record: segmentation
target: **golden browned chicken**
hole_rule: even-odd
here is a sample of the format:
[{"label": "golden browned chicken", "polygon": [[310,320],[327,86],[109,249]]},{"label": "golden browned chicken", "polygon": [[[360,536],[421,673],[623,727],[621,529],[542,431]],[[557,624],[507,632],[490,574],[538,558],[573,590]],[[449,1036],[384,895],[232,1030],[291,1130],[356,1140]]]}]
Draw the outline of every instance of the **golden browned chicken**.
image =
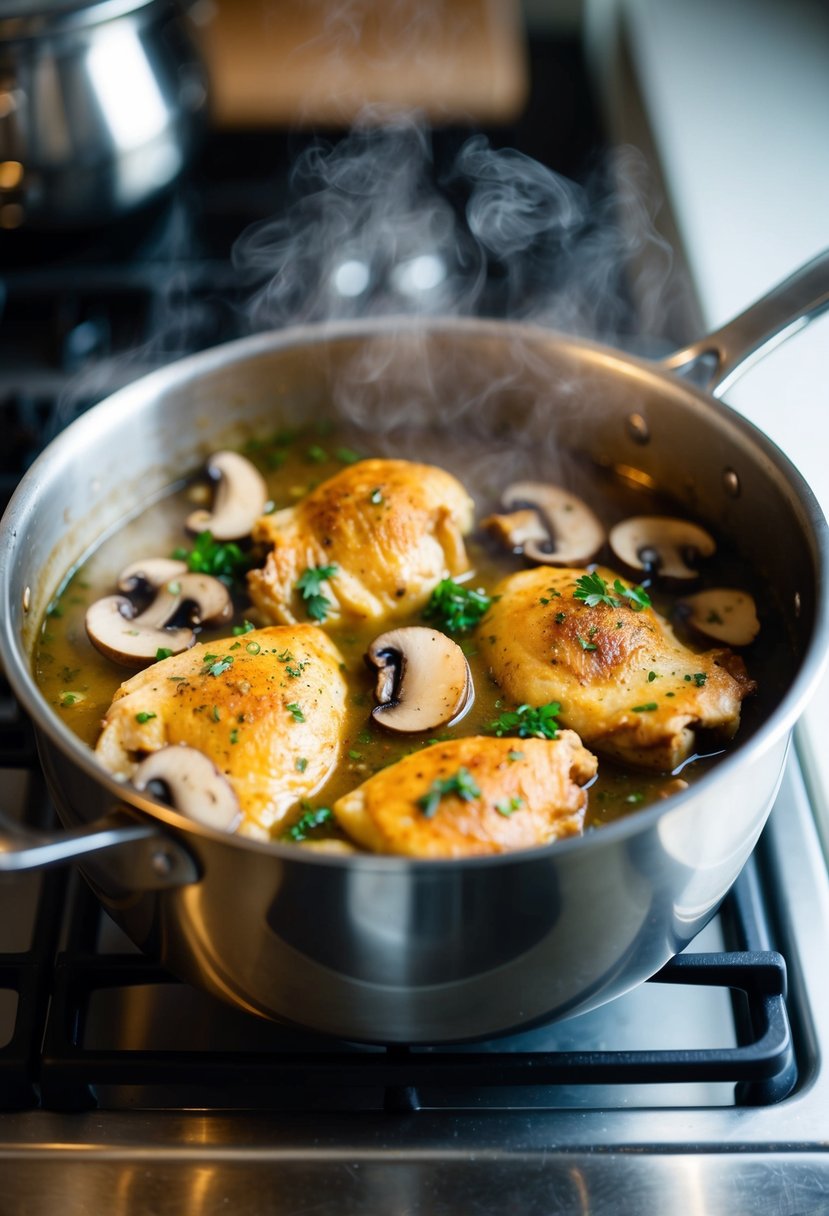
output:
[{"label": "golden browned chicken", "polygon": [[343,658],[328,636],[312,625],[268,627],[194,647],[148,667],[121,685],[106,715],[95,752],[109,771],[131,780],[142,756],[173,744],[185,744],[206,754],[228,779],[238,799],[242,817],[240,831],[263,839],[300,799],[310,796],[327,779],[338,758],[346,704],[346,686],[340,667]]},{"label": "golden browned chicken", "polygon": [[358,462],[321,484],[296,505],[259,518],[252,533],[254,541],[271,546],[264,567],[248,574],[250,597],[266,619],[286,623],[311,619],[323,622],[346,618],[368,620],[409,612],[423,605],[440,579],[466,571],[469,565],[462,537],[472,527],[473,503],[458,480],[438,467],[399,460],[372,459]]},{"label": "golden browned chicken", "polygon": [[425,858],[443,858],[490,854],[538,846],[582,831],[587,801],[585,785],[596,774],[597,762],[572,731],[561,731],[554,740],[468,737],[432,745],[386,768],[334,803],[333,812],[341,828],[356,842],[371,851]]},{"label": "golden browned chicken", "polygon": [[[544,567],[526,570],[508,577],[494,590],[498,598],[478,628],[479,645],[501,690],[516,704],[544,705],[554,701],[560,702],[559,722],[575,731],[600,753],[646,769],[670,771],[693,753],[698,726],[730,738],[739,726],[742,699],[755,688],[740,658],[724,648],[694,654],[676,638],[667,621],[649,606],[636,612],[633,601],[613,587],[617,576],[606,568],[596,571],[607,597],[591,604],[575,596],[577,581],[588,573],[582,569]],[[620,587],[629,591],[631,585],[619,579]]]}]

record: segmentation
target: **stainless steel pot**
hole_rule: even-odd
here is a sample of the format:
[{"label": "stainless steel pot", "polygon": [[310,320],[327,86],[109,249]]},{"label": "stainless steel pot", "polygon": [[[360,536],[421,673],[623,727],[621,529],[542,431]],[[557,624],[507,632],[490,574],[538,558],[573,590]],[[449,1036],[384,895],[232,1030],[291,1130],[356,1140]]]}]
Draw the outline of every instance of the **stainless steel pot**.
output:
[{"label": "stainless steel pot", "polygon": [[34,5],[20,1],[0,8],[0,228],[61,231],[104,223],[153,200],[177,178],[193,152],[207,96],[206,74],[189,31],[186,13],[177,0],[44,0]]},{"label": "stainless steel pot", "polygon": [[[462,1040],[577,1012],[611,999],[652,975],[703,928],[732,884],[762,829],[780,779],[791,730],[821,672],[829,639],[828,530],[812,495],[786,458],[745,420],[672,372],[714,363],[708,387],[714,392],[769,335],[829,304],[829,253],[726,328],[658,367],[601,346],[526,326],[475,320],[384,320],[272,332],[205,352],[138,381],[87,413],[54,441],[25,476],[0,526],[1,657],[15,692],[35,723],[46,777],[68,832],[45,838],[8,833],[0,863],[2,870],[51,865],[76,857],[109,911],[139,946],[158,955],[172,971],[247,1010],[357,1040],[420,1042]],[[585,836],[535,851],[483,859],[431,862],[374,856],[326,856],[219,834],[190,822],[113,780],[42,699],[30,673],[30,653],[42,611],[59,577],[97,538],[200,462],[218,442],[338,408],[350,398],[377,427],[396,405],[452,429],[465,406],[464,426],[549,438],[604,465],[634,466],[735,542],[779,595],[793,657],[775,709],[720,765],[681,795]]]}]

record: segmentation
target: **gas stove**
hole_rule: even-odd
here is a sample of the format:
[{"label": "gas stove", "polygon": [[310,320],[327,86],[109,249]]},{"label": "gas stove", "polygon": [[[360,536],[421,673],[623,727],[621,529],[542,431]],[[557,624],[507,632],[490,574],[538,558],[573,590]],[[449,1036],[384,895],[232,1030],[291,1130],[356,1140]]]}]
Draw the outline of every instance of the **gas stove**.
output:
[{"label": "gas stove", "polygon": [[[793,754],[761,843],[718,915],[691,947],[646,984],[591,1014],[486,1042],[446,1047],[366,1046],[329,1039],[251,1018],[169,976],[125,939],[75,873],[10,877],[0,885],[0,1157],[3,1164],[3,1210],[35,1216],[48,1211],[140,1213],[336,1211],[342,1213],[589,1212],[597,1216],[644,1216],[674,1212],[824,1213],[829,1207],[829,1073],[829,986],[822,939],[829,920],[829,878],[797,756]],[[250,331],[248,300],[257,284],[241,280],[231,252],[239,232],[278,210],[303,136],[216,133],[208,138],[201,160],[170,199],[124,228],[16,257],[3,276],[0,489],[7,497],[27,465],[56,432],[121,383],[177,356]],[[490,137],[575,177],[597,156],[601,141],[575,44],[534,45],[536,93],[523,119]],[[36,828],[54,821],[29,726],[7,690],[0,689],[0,758],[4,810]],[[435,132],[435,159],[450,159],[470,130]],[[496,267],[483,306],[495,314],[504,309]],[[565,119],[553,130],[542,120],[553,100]]]}]

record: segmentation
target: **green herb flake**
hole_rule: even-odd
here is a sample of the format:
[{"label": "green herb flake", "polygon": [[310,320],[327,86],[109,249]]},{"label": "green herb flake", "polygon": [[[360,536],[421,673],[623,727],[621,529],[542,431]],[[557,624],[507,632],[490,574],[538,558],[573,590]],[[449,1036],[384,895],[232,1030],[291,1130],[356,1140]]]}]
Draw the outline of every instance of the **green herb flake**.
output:
[{"label": "green herb flake", "polygon": [[450,633],[459,633],[467,631],[475,627],[489,609],[494,599],[479,589],[467,588],[448,578],[440,581],[433,590],[431,597],[423,612],[424,619],[435,622],[438,627]]},{"label": "green herb flake", "polygon": [[644,793],[636,791],[627,795],[624,800],[627,804],[634,804],[641,803],[645,797]]},{"label": "green herb flake", "polygon": [[468,769],[462,765],[454,776],[444,779],[439,779],[433,782],[428,792],[416,800],[424,816],[430,819],[437,812],[440,802],[443,797],[455,794],[464,801],[472,801],[481,796],[481,792]]},{"label": "green herb flake", "polygon": [[214,677],[217,677],[230,669],[234,662],[233,656],[224,656],[220,658],[214,655],[209,655],[204,657],[204,665],[201,674],[208,674]]},{"label": "green herb flake", "polygon": [[331,600],[320,591],[322,583],[336,575],[338,569],[335,564],[322,567],[308,567],[300,576],[295,585],[296,589],[300,592],[310,618],[318,622],[325,621],[331,606]]},{"label": "green herb flake", "polygon": [[361,761],[363,757],[362,753],[352,749],[348,751],[348,757],[353,761]]},{"label": "green herb flake", "polygon": [[305,772],[308,764],[307,758],[303,757],[298,757],[295,761],[295,768],[298,772],[303,773]]},{"label": "green herb flake", "polygon": [[255,628],[253,623],[245,619],[241,625],[234,625],[232,631],[233,635],[238,637],[254,630]]},{"label": "green herb flake", "polygon": [[658,674],[654,671],[650,670],[648,673],[647,679],[650,684],[658,678]]},{"label": "green herb flake", "polygon": [[172,649],[164,647],[159,647],[157,650],[155,655],[156,661],[161,661],[172,656]]},{"label": "green herb flake", "polygon": [[607,582],[596,571],[579,577],[576,581],[576,588],[574,592],[574,598],[581,600],[589,607],[594,607],[600,604],[604,604],[614,607],[621,607],[620,603],[609,591]]},{"label": "green herb flake", "polygon": [[707,673],[698,672],[693,674],[693,678],[694,684],[698,687],[704,686],[707,680]]},{"label": "green herb flake", "polygon": [[494,804],[497,812],[504,817],[509,817],[523,805],[523,799],[519,796],[512,796],[507,800],[503,800]]},{"label": "green herb flake", "polygon": [[650,702],[652,703],[646,703],[642,705],[632,707],[632,712],[640,713],[656,711],[658,707],[657,703]]},{"label": "green herb flake", "polygon": [[512,764],[524,758],[524,752],[515,750],[510,750],[507,754],[508,759]]},{"label": "green herb flake", "polygon": [[587,640],[580,635],[577,635],[577,639],[581,647],[585,651],[595,651],[597,648],[596,644]]},{"label": "green herb flake", "polygon": [[523,738],[534,737],[552,739],[556,737],[558,730],[557,716],[560,711],[560,703],[552,702],[543,706],[533,707],[528,704],[521,705],[515,710],[501,713],[499,717],[488,724],[487,729],[495,733],[498,737],[515,734]]},{"label": "green herb flake", "polygon": [[77,691],[68,691],[62,691],[59,695],[59,700],[62,707],[71,707],[84,701],[86,696],[82,693]]},{"label": "green herb flake", "polygon": [[363,458],[360,453],[346,447],[338,447],[335,452],[336,459],[343,464],[350,465],[358,462]]},{"label": "green herb flake", "polygon": [[141,711],[135,714],[135,719],[137,723],[142,725],[151,720],[156,718],[157,714],[154,712]]},{"label": "green herb flake", "polygon": [[308,462],[316,464],[325,463],[328,459],[328,453],[320,446],[313,443],[306,451],[305,455]]},{"label": "green herb flake", "polygon": [[632,588],[626,588],[618,578],[614,581],[614,588],[616,593],[629,601],[629,605],[634,611],[639,612],[652,606],[652,602],[648,594],[642,586],[638,585]]},{"label": "green herb flake", "polygon": [[561,624],[566,620],[567,613],[560,611],[556,613],[554,619],[556,623]]},{"label": "green herb flake", "polygon": [[296,842],[300,842],[306,839],[309,833],[322,826],[329,823],[333,818],[332,811],[327,807],[306,810],[297,822],[288,829],[282,838],[292,840]]},{"label": "green herb flake", "polygon": [[288,662],[285,667],[285,671],[289,678],[295,679],[300,677],[305,669],[310,665],[310,660],[295,663],[295,665]]},{"label": "green herb flake", "polygon": [[300,706],[295,702],[291,703],[287,703],[285,707],[295,721],[301,723],[306,721],[304,713]]},{"label": "green herb flake", "polygon": [[231,745],[237,744],[239,739],[239,732],[237,728],[233,728],[230,732],[230,736],[229,737]]}]

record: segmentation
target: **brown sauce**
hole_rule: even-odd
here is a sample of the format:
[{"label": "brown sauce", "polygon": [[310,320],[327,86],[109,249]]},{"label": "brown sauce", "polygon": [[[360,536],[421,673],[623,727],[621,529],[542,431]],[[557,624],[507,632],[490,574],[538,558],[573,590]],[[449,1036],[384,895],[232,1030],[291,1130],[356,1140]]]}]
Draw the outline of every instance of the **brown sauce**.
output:
[{"label": "brown sauce", "polygon": [[[118,572],[129,562],[152,556],[168,556],[178,547],[193,544],[183,525],[205,483],[198,473],[190,483],[181,485],[105,539],[57,588],[41,627],[33,658],[35,679],[44,697],[77,736],[93,748],[115,691],[133,672],[104,658],[89,642],[84,626],[85,611],[94,600],[114,592]],[[366,626],[334,625],[325,628],[344,656],[350,696],[342,762],[334,776],[305,806],[297,807],[295,819],[308,809],[327,806],[378,770],[439,739],[487,733],[502,709],[510,709],[477,652],[474,631],[458,638],[471,666],[475,689],[475,703],[459,722],[427,737],[390,735],[371,721],[374,679],[363,659],[370,642],[384,628],[375,622]],[[321,426],[248,443],[244,453],[263,471],[275,509],[289,505],[360,456],[390,455],[362,436]],[[739,740],[752,732],[784,680],[785,667],[770,640],[781,630],[769,593],[721,537],[716,555],[706,563],[700,585],[738,586],[754,594],[761,610],[762,636],[744,653],[750,674],[758,681],[759,693],[744,704]],[[571,468],[566,475],[572,489],[588,502],[608,526],[629,514],[687,514],[627,472]],[[666,797],[676,786],[676,775],[627,770],[600,757],[599,775],[589,790],[587,827],[597,827]],[[477,520],[499,507],[499,494],[506,478],[496,452],[476,454],[474,478],[441,456],[442,444],[438,441],[405,454],[445,466],[463,481],[475,498]],[[504,576],[527,565],[521,557],[506,552],[479,531],[466,541],[474,576],[468,584],[489,592]],[[708,771],[724,749],[720,741],[700,742],[700,757],[684,765],[682,779],[692,782]],[[510,480],[521,467],[521,476],[542,478],[545,472],[532,467],[533,453],[526,450],[526,468],[510,454]],[[673,598],[657,585],[649,588],[655,608],[670,618]],[[238,595],[236,620],[261,624],[241,589]],[[717,644],[689,637],[678,628],[680,639],[698,651]],[[607,548],[595,560],[615,568],[619,565]],[[218,632],[205,629],[198,640],[230,634],[230,626]],[[419,612],[394,624],[423,624]]]}]

